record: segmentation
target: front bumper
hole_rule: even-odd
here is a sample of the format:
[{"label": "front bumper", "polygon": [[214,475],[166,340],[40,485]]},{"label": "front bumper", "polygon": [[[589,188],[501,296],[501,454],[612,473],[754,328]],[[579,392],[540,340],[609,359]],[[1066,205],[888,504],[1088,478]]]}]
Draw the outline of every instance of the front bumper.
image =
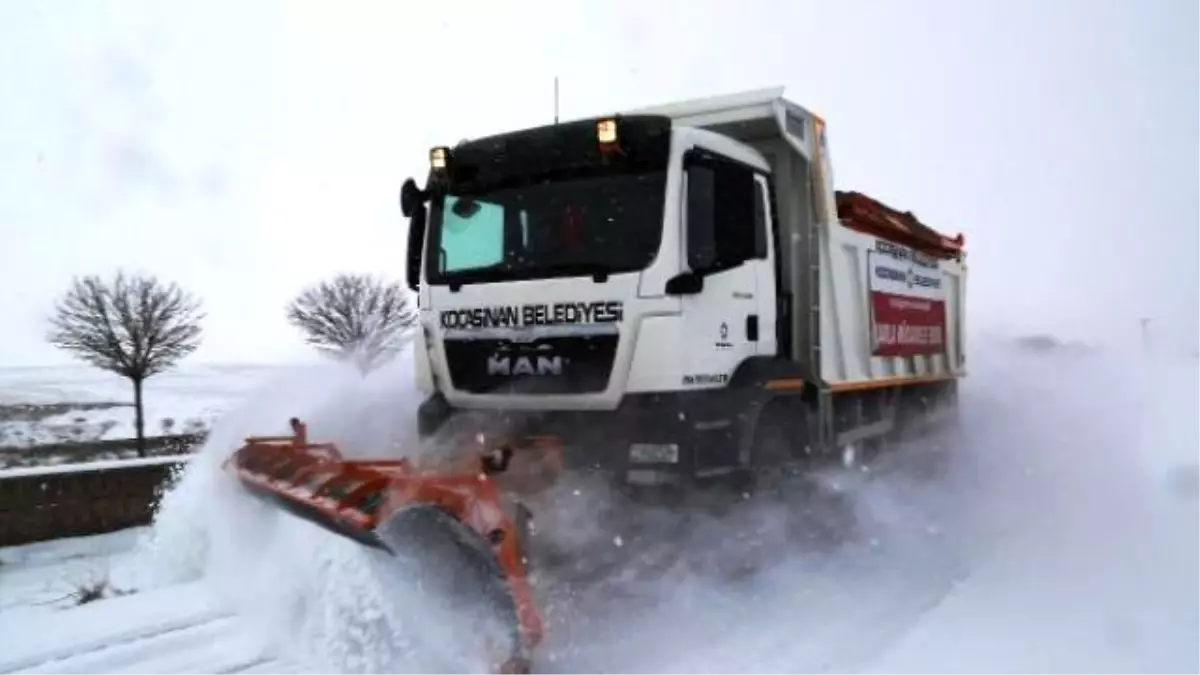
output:
[{"label": "front bumper", "polygon": [[[622,483],[636,485],[687,485],[731,475],[746,469],[748,450],[743,411],[754,404],[741,389],[719,389],[706,391],[628,395],[617,409],[604,411],[535,411],[468,410],[452,408],[440,393],[428,397],[418,409],[418,424],[421,437],[432,438],[455,421],[455,435],[499,430],[506,436],[555,436],[562,444],[564,469],[576,472],[605,474]],[[459,425],[456,418],[470,418]]]}]

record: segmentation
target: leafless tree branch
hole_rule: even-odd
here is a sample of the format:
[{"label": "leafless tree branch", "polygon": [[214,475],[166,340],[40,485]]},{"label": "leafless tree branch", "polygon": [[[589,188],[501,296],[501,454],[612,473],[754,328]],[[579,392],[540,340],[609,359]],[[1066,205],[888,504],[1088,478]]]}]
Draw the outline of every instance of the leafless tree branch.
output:
[{"label": "leafless tree branch", "polygon": [[121,271],[108,281],[95,276],[77,278],[55,306],[48,341],[93,365],[131,379],[142,380],[169,369],[199,346],[201,313],[199,303],[173,283],[165,284],[153,277],[127,275]]},{"label": "leafless tree branch", "polygon": [[288,320],[304,334],[306,341],[328,356],[338,360],[353,362],[364,375],[396,354],[410,339],[409,329],[416,323],[417,315],[410,302],[407,289],[400,283],[388,282],[369,275],[342,274],[306,289],[286,307]]}]

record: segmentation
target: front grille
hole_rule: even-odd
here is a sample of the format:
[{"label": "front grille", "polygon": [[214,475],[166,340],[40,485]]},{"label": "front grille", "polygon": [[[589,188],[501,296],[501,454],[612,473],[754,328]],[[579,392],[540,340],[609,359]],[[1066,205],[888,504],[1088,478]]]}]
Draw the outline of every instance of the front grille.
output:
[{"label": "front grille", "polygon": [[619,339],[619,334],[550,336],[525,340],[486,338],[447,338],[444,343],[451,381],[455,389],[475,393],[518,393],[522,394],[595,393],[607,388]]}]

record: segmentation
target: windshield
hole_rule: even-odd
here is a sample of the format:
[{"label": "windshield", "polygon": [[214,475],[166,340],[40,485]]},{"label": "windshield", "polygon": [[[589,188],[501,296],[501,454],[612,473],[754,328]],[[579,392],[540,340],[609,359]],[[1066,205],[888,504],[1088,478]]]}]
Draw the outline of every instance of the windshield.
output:
[{"label": "windshield", "polygon": [[434,201],[430,219],[428,280],[436,285],[583,275],[601,276],[644,269],[655,259],[661,239],[666,180],[665,170],[638,173],[597,175],[533,183],[467,195],[448,194]]}]

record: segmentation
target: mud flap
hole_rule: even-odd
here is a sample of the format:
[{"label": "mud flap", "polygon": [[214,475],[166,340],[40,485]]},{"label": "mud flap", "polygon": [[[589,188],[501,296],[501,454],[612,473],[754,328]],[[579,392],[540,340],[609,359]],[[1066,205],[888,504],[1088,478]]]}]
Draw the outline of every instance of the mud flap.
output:
[{"label": "mud flap", "polygon": [[375,529],[375,533],[383,545],[393,553],[403,575],[413,581],[445,611],[465,655],[478,656],[480,661],[498,672],[526,672],[529,660],[521,639],[517,608],[505,575],[491,549],[491,545],[445,510],[433,505],[418,505],[397,510]]}]

